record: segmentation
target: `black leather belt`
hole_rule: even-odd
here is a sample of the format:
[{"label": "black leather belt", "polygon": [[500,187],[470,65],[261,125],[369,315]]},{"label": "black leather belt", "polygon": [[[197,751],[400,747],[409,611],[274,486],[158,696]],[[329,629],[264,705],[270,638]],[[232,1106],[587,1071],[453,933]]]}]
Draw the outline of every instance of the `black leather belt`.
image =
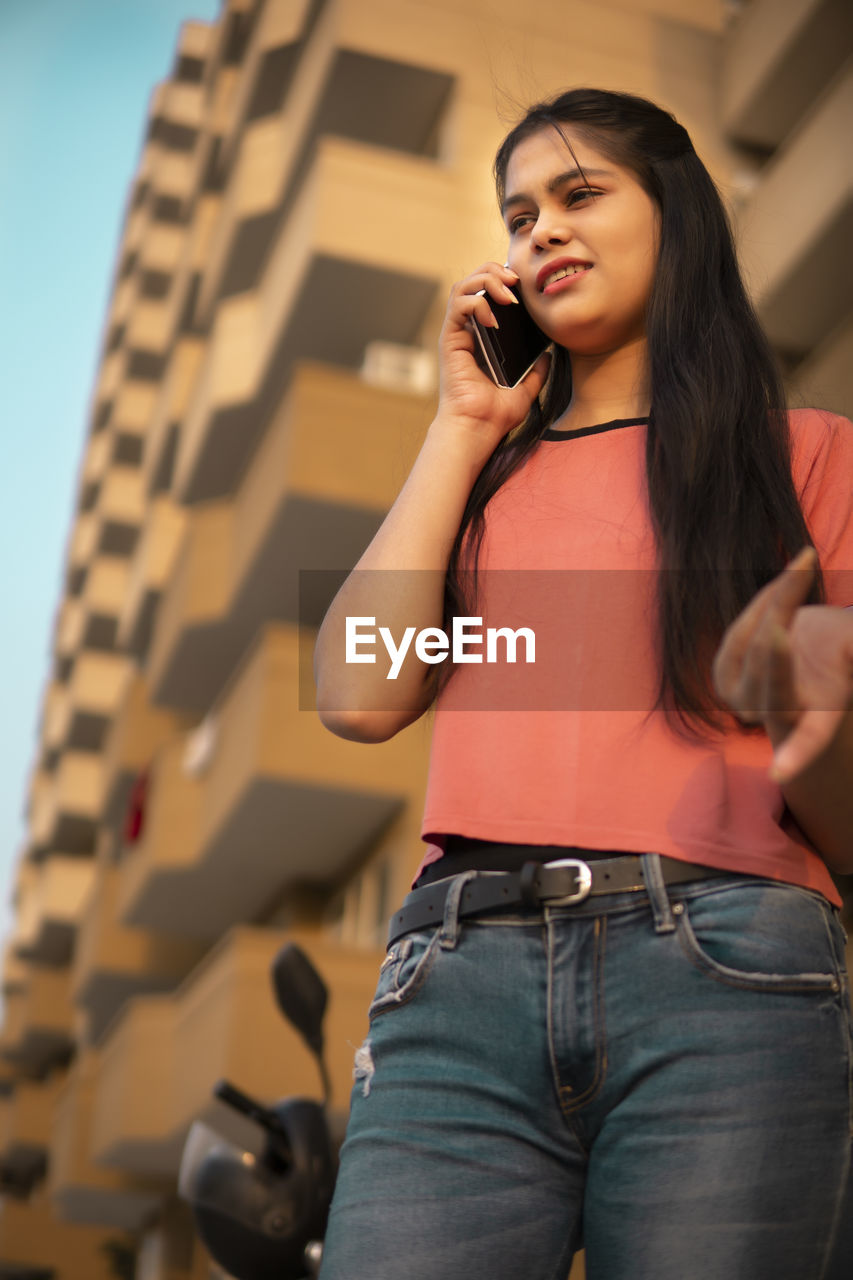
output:
[{"label": "black leather belt", "polygon": [[[458,917],[465,918],[502,908],[574,905],[592,896],[646,890],[640,855],[627,854],[609,859],[584,860],[568,857],[545,863],[532,861],[525,864],[520,872],[480,872],[463,888]],[[441,923],[452,876],[414,890],[407,895],[401,908],[390,920],[388,946],[407,933]],[[728,875],[725,871],[661,856],[660,862],[664,883],[675,884]]]}]

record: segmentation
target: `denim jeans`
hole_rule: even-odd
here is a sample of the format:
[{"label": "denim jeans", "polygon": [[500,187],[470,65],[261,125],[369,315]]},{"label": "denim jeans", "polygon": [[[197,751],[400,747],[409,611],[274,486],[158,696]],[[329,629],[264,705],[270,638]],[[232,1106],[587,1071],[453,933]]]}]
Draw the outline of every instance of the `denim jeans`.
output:
[{"label": "denim jeans", "polygon": [[[648,892],[614,894],[571,905],[457,920],[458,892],[473,872],[456,877],[441,926],[399,938],[385,958],[370,1015],[370,1034],[357,1055],[350,1122],[326,1242],[321,1280],[566,1280],[574,1252],[584,1245],[588,1280],[828,1280],[850,1160],[853,1039],[842,930],[836,910],[817,893],[764,879],[729,876],[664,888],[657,855],[643,855]],[[853,1275],[852,1259],[834,1260],[832,1278]]]}]

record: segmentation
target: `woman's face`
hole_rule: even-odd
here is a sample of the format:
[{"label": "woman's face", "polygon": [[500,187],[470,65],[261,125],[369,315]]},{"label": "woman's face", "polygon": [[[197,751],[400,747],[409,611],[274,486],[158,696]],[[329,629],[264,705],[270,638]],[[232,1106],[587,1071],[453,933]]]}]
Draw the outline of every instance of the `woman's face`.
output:
[{"label": "woman's face", "polygon": [[659,210],[632,172],[608,159],[568,129],[564,130],[590,183],[585,183],[561,135],[549,126],[529,136],[513,150],[506,172],[504,215],[509,234],[508,264],[519,274],[521,292],[532,316],[553,341],[578,354],[605,354],[645,336],[645,313],[656,265],[659,235]]}]

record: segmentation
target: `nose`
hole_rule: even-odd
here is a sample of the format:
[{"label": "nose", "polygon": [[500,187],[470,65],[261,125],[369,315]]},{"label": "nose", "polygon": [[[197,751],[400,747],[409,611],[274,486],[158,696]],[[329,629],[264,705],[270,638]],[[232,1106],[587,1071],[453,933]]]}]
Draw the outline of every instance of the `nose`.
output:
[{"label": "nose", "polygon": [[530,237],[530,243],[534,249],[543,249],[567,243],[571,236],[571,231],[566,224],[566,220],[553,212],[543,210],[531,228]]}]

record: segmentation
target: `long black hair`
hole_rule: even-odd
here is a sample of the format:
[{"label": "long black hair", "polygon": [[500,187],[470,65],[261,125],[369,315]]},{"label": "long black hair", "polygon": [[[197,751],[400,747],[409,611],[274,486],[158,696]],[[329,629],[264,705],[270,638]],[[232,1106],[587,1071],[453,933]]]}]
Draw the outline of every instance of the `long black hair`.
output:
[{"label": "long black hair", "polygon": [[[577,88],[533,106],[504,139],[493,165],[499,200],[503,200],[507,167],[515,146],[542,128],[570,129],[607,158],[632,172],[660,212],[659,254],[646,314],[651,404],[646,453],[648,496],[658,547],[658,621],[660,668],[657,704],[680,733],[721,727],[720,706],[709,681],[710,659],[724,630],[753,596],[811,538],[792,481],[785,398],[777,362],[750,303],[739,272],[732,233],[720,195],[684,129],[671,114],[640,96]],[[453,614],[469,612],[466,596],[483,537],[485,505],[534,448],[545,430],[565,411],[572,397],[571,354],[556,344],[547,383],[523,424],[496,448],[473,487],[450,558],[446,584],[446,626]],[[819,580],[811,599],[823,598]]]}]

